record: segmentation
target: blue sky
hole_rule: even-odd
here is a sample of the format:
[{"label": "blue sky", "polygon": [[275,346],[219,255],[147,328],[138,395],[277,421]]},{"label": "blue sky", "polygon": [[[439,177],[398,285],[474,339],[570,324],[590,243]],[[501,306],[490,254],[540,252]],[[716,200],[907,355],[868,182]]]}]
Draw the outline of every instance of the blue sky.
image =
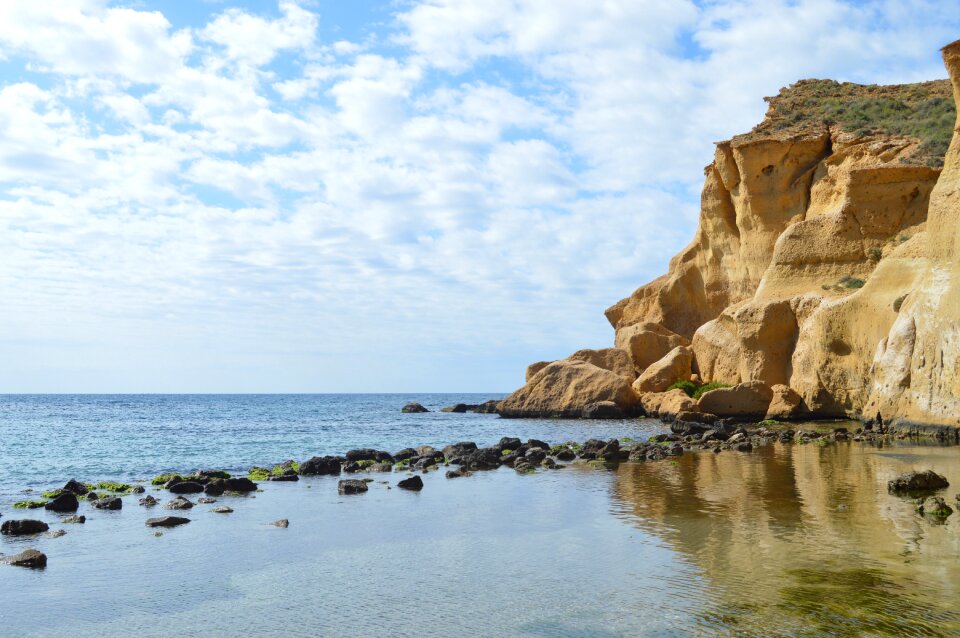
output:
[{"label": "blue sky", "polygon": [[712,143],[752,127],[764,115],[763,97],[802,77],[888,83],[945,78],[937,49],[960,36],[960,0],[847,2],[836,0],[606,0],[500,0],[112,2],[105,0],[39,0],[0,4],[0,392],[227,392],[510,391],[521,384],[526,364],[613,342],[602,310],[666,269],[668,259],[694,236],[703,166],[712,160]]}]

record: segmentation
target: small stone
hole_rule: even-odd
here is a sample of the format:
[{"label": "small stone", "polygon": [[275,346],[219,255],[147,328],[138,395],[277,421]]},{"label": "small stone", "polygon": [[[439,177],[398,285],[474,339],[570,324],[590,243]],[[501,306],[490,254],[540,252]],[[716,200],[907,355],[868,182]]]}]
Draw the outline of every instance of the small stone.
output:
[{"label": "small stone", "polygon": [[338,491],[341,495],[360,494],[368,491],[367,483],[363,481],[354,479],[347,479],[338,481]]},{"label": "small stone", "polygon": [[174,527],[192,522],[187,518],[175,516],[163,516],[165,517],[148,518],[145,523],[147,527]]},{"label": "small stone", "polygon": [[417,475],[413,476],[398,482],[397,486],[403,489],[415,491],[419,491],[422,490],[424,485],[422,479]]},{"label": "small stone", "polygon": [[139,504],[143,506],[151,507],[156,505],[159,501],[152,495],[145,496],[147,497],[139,499]]},{"label": "small stone", "polygon": [[137,485],[131,488],[130,492],[133,494],[141,494],[145,492],[145,488],[143,486]]},{"label": "small stone", "polygon": [[77,516],[72,516],[62,519],[60,523],[69,524],[84,524],[86,520],[84,515]]},{"label": "small stone", "polygon": [[219,506],[211,510],[216,513],[220,513],[224,514],[233,513],[233,509],[227,506]]},{"label": "small stone", "polygon": [[920,514],[940,519],[945,519],[953,513],[953,509],[939,496],[932,496],[918,503],[917,510]]},{"label": "small stone", "polygon": [[33,568],[42,568],[46,566],[47,562],[47,556],[37,550],[31,548],[23,551],[15,555],[4,557],[0,559],[4,564],[22,567]]},{"label": "small stone", "polygon": [[420,404],[415,402],[411,402],[402,407],[401,412],[404,413],[425,413],[430,411]]},{"label": "small stone", "polygon": [[93,506],[98,509],[114,510],[118,510],[122,509],[122,501],[120,497],[114,496],[103,497],[92,502]]},{"label": "small stone", "polygon": [[272,522],[271,525],[281,528],[288,528],[289,526],[289,520],[287,519],[279,519],[279,520]]},{"label": "small stone", "polygon": [[66,535],[66,531],[62,529],[55,529],[57,530],[52,530],[45,533],[44,532],[44,536],[48,538],[57,538]]},{"label": "small stone", "polygon": [[168,503],[164,506],[168,509],[179,510],[192,508],[194,505],[190,500],[182,496],[179,496],[167,502]]},{"label": "small stone", "polygon": [[208,497],[202,497],[198,499],[198,503],[203,504],[211,504],[217,502],[217,499]]},{"label": "small stone", "polygon": [[930,470],[926,470],[919,472],[907,472],[888,482],[888,491],[895,494],[918,494],[931,492],[945,488],[950,486],[946,478]]}]

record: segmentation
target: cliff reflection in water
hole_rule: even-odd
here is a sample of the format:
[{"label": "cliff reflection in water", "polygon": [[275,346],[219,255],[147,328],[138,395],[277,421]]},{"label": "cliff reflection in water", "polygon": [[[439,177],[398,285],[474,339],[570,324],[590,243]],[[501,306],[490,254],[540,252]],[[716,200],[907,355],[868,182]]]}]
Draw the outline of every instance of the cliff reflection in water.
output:
[{"label": "cliff reflection in water", "polygon": [[704,634],[733,633],[740,635],[960,635],[960,512],[940,525],[918,516],[912,501],[887,494],[886,481],[905,471],[930,468],[946,476],[952,485],[944,495],[955,509],[954,493],[960,492],[960,448],[908,446],[879,448],[854,443],[823,446],[777,444],[746,454],[732,452],[688,454],[671,463],[621,464],[613,487],[616,513],[659,537],[700,571],[704,582],[689,592],[703,601],[698,625]]}]

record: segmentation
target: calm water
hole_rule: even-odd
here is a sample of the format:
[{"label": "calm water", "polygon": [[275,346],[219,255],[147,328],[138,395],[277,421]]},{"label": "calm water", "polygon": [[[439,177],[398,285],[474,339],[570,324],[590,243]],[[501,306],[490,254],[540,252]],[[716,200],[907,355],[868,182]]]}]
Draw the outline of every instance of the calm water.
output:
[{"label": "calm water", "polygon": [[[752,453],[688,454],[673,462],[622,465],[612,470],[580,465],[522,476],[506,468],[449,481],[440,473],[427,474],[420,494],[387,488],[404,475],[377,475],[367,495],[340,497],[333,477],[317,477],[290,484],[267,483],[256,496],[220,498],[236,512],[220,516],[199,505],[187,514],[194,522],[158,537],[142,523],[149,514],[129,496],[120,512],[88,511],[86,526],[63,525],[42,510],[30,513],[68,531],[62,538],[0,539],[0,552],[11,553],[31,545],[49,554],[49,567],[35,571],[0,566],[0,636],[233,636],[237,635],[532,636],[960,636],[960,513],[938,526],[914,514],[911,503],[886,494],[886,481],[904,470],[933,468],[950,479],[949,502],[960,489],[960,448],[905,446],[879,448],[851,443],[825,447],[775,445]],[[399,406],[412,399],[433,407],[492,396],[391,396],[351,397],[5,397],[0,404],[0,429],[4,517],[16,516],[8,505],[25,486],[50,487],[73,475],[85,479],[142,477],[164,469],[247,465],[369,445],[393,450],[414,443],[438,444],[467,439],[490,444],[506,434],[557,441],[599,435],[641,438],[663,427],[655,422],[509,421],[490,415],[399,415]],[[267,525],[277,518],[290,518],[289,530]]]}]

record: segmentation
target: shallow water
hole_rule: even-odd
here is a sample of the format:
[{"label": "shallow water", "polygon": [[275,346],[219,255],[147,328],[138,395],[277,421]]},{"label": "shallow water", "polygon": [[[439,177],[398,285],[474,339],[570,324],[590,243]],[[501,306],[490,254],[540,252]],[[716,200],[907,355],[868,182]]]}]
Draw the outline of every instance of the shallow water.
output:
[{"label": "shallow water", "polygon": [[[187,514],[192,523],[156,536],[142,522],[167,510],[146,511],[130,496],[119,513],[80,508],[87,525],[64,525],[43,510],[29,513],[69,532],[61,538],[0,539],[0,552],[11,553],[32,545],[50,556],[45,571],[0,567],[0,636],[230,636],[234,635],[545,636],[960,636],[960,513],[938,526],[914,513],[912,502],[886,494],[886,481],[904,470],[933,468],[950,479],[949,503],[960,489],[960,448],[911,445],[879,448],[855,442],[830,446],[778,444],[749,453],[689,453],[674,461],[621,465],[612,469],[580,465],[524,476],[504,468],[454,480],[430,472],[420,494],[392,488],[402,474],[375,475],[368,494],[339,497],[334,477],[314,477],[295,483],[265,483],[255,496],[220,498],[236,512],[220,515],[200,504]],[[650,422],[605,423],[501,420],[489,415],[432,415],[415,426],[391,425],[421,435],[402,444],[472,439],[484,444],[514,433],[557,441],[586,438],[587,432],[638,438],[658,427]],[[262,458],[237,438],[189,452],[196,466],[218,466],[224,458]],[[153,470],[179,466],[152,447]],[[105,438],[96,464],[121,455]],[[302,458],[304,453],[263,451],[269,459]],[[288,530],[268,525],[279,517],[291,520]],[[59,483],[65,473],[54,467],[44,470]],[[294,439],[311,437],[307,421]],[[332,443],[316,453],[346,450]],[[18,516],[3,501],[4,517]],[[354,439],[374,446],[373,435]],[[390,401],[395,410],[407,397]]]}]

